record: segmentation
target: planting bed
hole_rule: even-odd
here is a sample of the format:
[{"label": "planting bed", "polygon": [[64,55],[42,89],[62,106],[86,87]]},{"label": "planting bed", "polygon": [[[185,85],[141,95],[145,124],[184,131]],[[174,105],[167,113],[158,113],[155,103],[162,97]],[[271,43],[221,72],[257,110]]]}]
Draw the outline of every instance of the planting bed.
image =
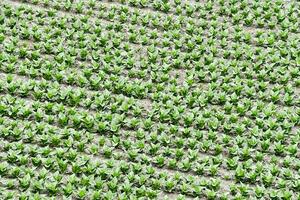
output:
[{"label": "planting bed", "polygon": [[115,0],[111,1],[85,0],[1,0],[0,5],[0,199],[121,199],[272,199],[300,199],[300,2],[279,0],[217,0],[213,1],[199,0]]}]

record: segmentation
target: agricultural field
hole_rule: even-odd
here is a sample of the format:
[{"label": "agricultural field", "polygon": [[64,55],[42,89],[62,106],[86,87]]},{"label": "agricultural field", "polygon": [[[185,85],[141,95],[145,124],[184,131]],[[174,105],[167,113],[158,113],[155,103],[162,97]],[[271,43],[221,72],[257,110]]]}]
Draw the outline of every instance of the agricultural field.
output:
[{"label": "agricultural field", "polygon": [[300,2],[295,0],[91,0],[0,0],[0,199],[38,200],[43,199],[78,199],[95,200],[160,199],[181,200],[186,199],[233,200],[252,199],[300,200]]}]

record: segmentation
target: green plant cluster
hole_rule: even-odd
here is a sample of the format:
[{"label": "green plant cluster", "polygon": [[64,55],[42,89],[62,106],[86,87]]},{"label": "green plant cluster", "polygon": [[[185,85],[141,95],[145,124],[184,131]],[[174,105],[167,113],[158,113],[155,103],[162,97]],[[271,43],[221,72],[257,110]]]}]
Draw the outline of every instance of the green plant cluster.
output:
[{"label": "green plant cluster", "polygon": [[0,199],[159,199],[278,199],[300,199],[300,23],[300,3],[296,1],[273,0],[218,0],[214,1],[150,0],[119,0],[107,1],[85,0],[2,0],[0,6]]}]

